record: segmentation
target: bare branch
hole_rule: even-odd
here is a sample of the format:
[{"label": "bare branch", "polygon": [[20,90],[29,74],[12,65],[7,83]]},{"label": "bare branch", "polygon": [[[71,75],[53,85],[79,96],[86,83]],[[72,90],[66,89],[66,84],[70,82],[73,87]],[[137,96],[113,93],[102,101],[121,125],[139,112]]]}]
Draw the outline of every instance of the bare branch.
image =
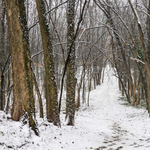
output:
[{"label": "bare branch", "polygon": [[[69,0],[66,1],[53,8],[47,12],[46,11],[46,15],[47,15],[52,11],[63,5],[69,1]],[[39,23],[39,21],[38,21],[35,23],[30,27],[29,27],[28,31],[29,31]]]},{"label": "bare branch", "polygon": [[136,58],[134,58],[130,57],[130,59],[141,63],[145,65],[146,64],[142,61]]}]

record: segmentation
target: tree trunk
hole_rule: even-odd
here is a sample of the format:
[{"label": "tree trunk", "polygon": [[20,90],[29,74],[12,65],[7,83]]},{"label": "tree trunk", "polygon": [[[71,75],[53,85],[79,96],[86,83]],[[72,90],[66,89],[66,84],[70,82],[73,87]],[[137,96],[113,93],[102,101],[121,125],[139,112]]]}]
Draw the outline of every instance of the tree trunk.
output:
[{"label": "tree trunk", "polygon": [[102,72],[102,84],[104,81],[104,77],[105,71],[105,67],[103,67]]},{"label": "tree trunk", "polygon": [[90,69],[88,71],[88,93],[87,106],[89,106],[89,103],[90,99],[89,101],[90,96],[91,86],[91,78],[92,80],[91,73],[91,66]]},{"label": "tree trunk", "polygon": [[33,90],[33,81],[31,67],[30,55],[28,39],[28,31],[27,27],[26,14],[25,10],[24,1],[20,0],[4,0],[7,19],[8,29],[11,53],[12,67],[13,87],[13,92],[14,98],[11,115],[12,119],[16,121],[19,121],[23,115],[23,121],[27,122],[25,120],[28,119],[29,123],[29,125],[36,135],[39,135],[35,121],[34,115],[35,111],[34,103]]},{"label": "tree trunk", "polygon": [[1,105],[0,106],[0,110],[4,110],[4,89],[5,91],[4,84],[4,79],[3,70],[1,70],[1,89],[0,94],[1,92],[0,97],[1,95],[0,99]]},{"label": "tree trunk", "polygon": [[132,105],[135,106],[136,100],[136,62],[134,60],[134,78],[133,91],[133,101]]},{"label": "tree trunk", "polygon": [[37,93],[39,104],[40,114],[40,118],[43,118],[44,117],[43,112],[43,107],[41,95],[39,89],[36,79],[35,75],[33,71],[33,68],[32,70],[32,74],[35,87]]},{"label": "tree trunk", "polygon": [[8,92],[7,97],[4,111],[5,111],[7,115],[8,113],[9,107],[10,97],[12,89],[12,85],[10,88],[10,73],[11,73],[9,69],[7,79],[7,85],[8,83],[7,88],[7,94]]},{"label": "tree trunk", "polygon": [[85,83],[86,85],[85,78],[85,68],[84,71],[83,75],[84,74],[82,81],[83,79],[82,83],[83,81],[82,88],[82,103],[85,103],[86,99],[85,96],[86,98],[86,88]]},{"label": "tree trunk", "polygon": [[121,92],[121,84],[120,80],[118,80],[119,89]]},{"label": "tree trunk", "polygon": [[[73,44],[72,49],[72,53],[71,51],[70,57],[67,68],[67,77],[66,84],[67,88],[66,93],[66,113],[67,125],[74,125],[75,106],[75,44]],[[67,51],[69,52],[71,44],[74,42],[74,16],[75,2],[74,0],[70,0],[69,2],[68,0],[67,13],[67,21],[68,25],[67,30]]]},{"label": "tree trunk", "polygon": [[36,0],[37,9],[38,13],[40,28],[41,33],[43,50],[44,56],[45,71],[46,77],[45,82],[46,80],[46,102],[47,118],[49,122],[53,122],[54,124],[59,126],[60,124],[59,113],[58,108],[58,104],[57,97],[58,97],[57,93],[57,89],[55,77],[54,64],[53,52],[52,45],[52,39],[48,25],[48,21],[46,17],[46,10],[44,0]]},{"label": "tree trunk", "polygon": [[138,86],[138,90],[137,97],[136,106],[140,104],[140,99],[141,92],[140,88],[141,90],[141,85],[142,83],[140,77],[139,79]]},{"label": "tree trunk", "polygon": [[4,108],[4,86],[5,88],[4,83],[4,76],[3,74],[4,70],[3,70],[5,63],[4,65],[5,56],[5,52],[4,54],[5,48],[5,39],[4,41],[5,33],[5,11],[2,0],[0,0],[0,56],[1,54],[0,59],[0,65],[1,73],[1,77],[0,82],[1,80],[0,84],[1,82],[0,87],[0,110],[3,110]]},{"label": "tree trunk", "polygon": [[124,88],[122,86],[121,90],[122,88],[121,92],[122,90],[122,96],[124,96]]},{"label": "tree trunk", "polygon": [[[149,64],[150,60],[149,62],[149,57],[147,57],[146,52],[146,47],[144,41],[144,35],[141,24],[140,25],[140,21],[138,15],[131,2],[131,0],[128,0],[129,3],[134,14],[138,28],[140,37],[140,42],[142,47],[142,51],[144,59],[146,74],[146,84],[147,82],[146,97],[147,107],[149,115],[150,115],[150,71]],[[149,28],[148,34],[150,35],[150,30]],[[149,9],[150,7],[150,2],[149,4]],[[148,51],[150,51],[149,49]]]}]

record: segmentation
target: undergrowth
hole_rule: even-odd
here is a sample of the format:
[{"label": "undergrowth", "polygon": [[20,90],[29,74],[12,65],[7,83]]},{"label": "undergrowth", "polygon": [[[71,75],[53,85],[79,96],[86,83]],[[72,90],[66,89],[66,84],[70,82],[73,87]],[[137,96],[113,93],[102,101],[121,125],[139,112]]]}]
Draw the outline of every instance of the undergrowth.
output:
[{"label": "undergrowth", "polygon": [[126,106],[131,107],[142,109],[146,109],[147,107],[146,100],[144,99],[140,99],[140,104],[138,105],[133,106],[132,103],[132,99],[134,98],[130,97],[130,99],[131,103],[128,102],[126,97],[124,96],[120,96],[118,100],[122,101],[122,103],[121,104]]}]

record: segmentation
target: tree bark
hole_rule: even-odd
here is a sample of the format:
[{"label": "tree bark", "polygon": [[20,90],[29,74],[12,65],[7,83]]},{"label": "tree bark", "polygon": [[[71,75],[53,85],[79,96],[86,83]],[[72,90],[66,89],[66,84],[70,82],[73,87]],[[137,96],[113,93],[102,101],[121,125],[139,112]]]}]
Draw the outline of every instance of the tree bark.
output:
[{"label": "tree bark", "polygon": [[39,89],[36,79],[35,75],[33,71],[33,68],[32,70],[32,74],[35,87],[37,94],[39,103],[40,117],[40,118],[44,118],[43,111],[43,107],[41,95]]},{"label": "tree bark", "polygon": [[19,121],[23,115],[23,121],[27,120],[29,121],[29,125],[36,135],[39,135],[34,116],[35,110],[34,104],[33,89],[33,81],[31,67],[30,55],[28,39],[28,33],[26,17],[24,2],[25,1],[19,0],[4,0],[5,7],[7,19],[8,29],[11,53],[12,67],[13,87],[13,92],[14,98],[11,115],[12,119],[16,121]]},{"label": "tree bark", "polygon": [[5,88],[4,81],[4,76],[3,74],[4,70],[3,70],[5,63],[4,65],[5,61],[4,63],[5,57],[5,51],[4,53],[5,49],[5,39],[4,41],[5,37],[4,39],[5,35],[5,11],[2,0],[0,2],[0,56],[1,54],[0,61],[0,65],[1,73],[0,84],[1,82],[0,87],[0,110],[3,110],[4,108],[4,86]]},{"label": "tree bark", "polygon": [[134,9],[132,4],[130,0],[128,0],[129,3],[134,14],[136,22],[138,27],[140,38],[140,42],[142,47],[142,51],[144,59],[145,67],[146,71],[146,75],[147,89],[146,102],[147,100],[147,107],[149,115],[150,115],[150,72],[149,63],[149,59],[146,54],[146,47],[144,41],[144,36],[142,28],[140,22],[138,15],[135,9]]},{"label": "tree bark", "polygon": [[57,89],[55,77],[54,64],[53,52],[52,45],[52,39],[48,25],[48,21],[46,17],[46,10],[44,0],[36,0],[37,9],[38,13],[40,28],[41,33],[43,50],[44,56],[44,60],[46,79],[45,78],[46,84],[46,102],[47,118],[49,122],[53,122],[55,126],[56,125],[59,126],[60,124],[59,113],[58,108],[58,104],[57,97],[58,97],[57,93]]},{"label": "tree bark", "polygon": [[[67,67],[67,78],[66,83],[67,87],[66,96],[66,113],[67,125],[74,125],[75,106],[75,44],[73,44],[72,49],[70,56],[70,58]],[[68,0],[67,13],[67,25],[68,23],[67,30],[67,49],[68,53],[70,51],[70,47],[72,43],[74,40],[74,16],[75,2],[74,0],[70,0],[69,2]]]}]

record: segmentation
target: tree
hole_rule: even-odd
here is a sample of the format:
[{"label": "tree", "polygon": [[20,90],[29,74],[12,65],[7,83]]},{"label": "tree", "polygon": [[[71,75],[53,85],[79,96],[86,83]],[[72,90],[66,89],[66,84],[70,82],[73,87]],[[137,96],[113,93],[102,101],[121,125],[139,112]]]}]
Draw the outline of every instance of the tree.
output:
[{"label": "tree", "polygon": [[[145,53],[147,53],[146,48],[146,46],[144,40],[144,35],[140,20],[139,16],[136,10],[133,6],[130,0],[128,0],[129,3],[132,10],[134,14],[135,18],[138,28],[140,38],[140,42],[142,47],[142,51],[144,59],[146,74],[147,90],[147,107],[149,115],[150,117],[150,69],[149,65],[150,67],[149,60],[149,56]],[[149,31],[148,33],[148,39],[149,37]],[[149,25],[149,21],[148,19],[148,23]],[[149,50],[148,48],[148,52],[149,54]],[[149,46],[148,47],[149,49]]]},{"label": "tree", "polygon": [[3,107],[4,103],[4,76],[3,72],[4,74],[4,69],[6,57],[5,52],[5,39],[4,41],[5,33],[5,10],[3,5],[2,0],[0,0],[0,73],[1,71],[0,80],[0,110],[3,110],[4,106]]},{"label": "tree", "polygon": [[20,0],[4,0],[5,7],[7,19],[8,31],[10,44],[11,54],[12,67],[13,87],[13,94],[14,98],[11,115],[12,119],[12,120],[19,121],[22,117],[24,122],[24,123],[29,122],[29,125],[36,135],[39,135],[35,120],[35,109],[34,105],[33,88],[33,82],[31,66],[30,55],[28,37],[28,31],[26,18],[26,14],[25,10],[24,1]]},{"label": "tree", "polygon": [[52,39],[48,25],[48,21],[46,17],[46,10],[44,0],[36,0],[37,9],[38,13],[40,28],[42,40],[43,49],[44,57],[45,73],[46,77],[45,82],[46,80],[46,102],[47,118],[49,122],[53,122],[56,125],[60,125],[59,113],[58,110],[57,93],[57,89],[55,77],[54,64],[53,52],[52,45]]},{"label": "tree", "polygon": [[[66,93],[66,113],[67,125],[74,125],[75,106],[75,44],[73,44],[71,48],[73,48],[72,49],[68,63],[67,68],[67,75],[66,84],[67,88]],[[67,52],[71,51],[70,50],[70,47],[72,43],[74,40],[74,22],[75,18],[74,16],[75,2],[74,0],[70,0],[69,2],[68,0],[67,13],[67,21],[68,25],[67,30]]]}]

